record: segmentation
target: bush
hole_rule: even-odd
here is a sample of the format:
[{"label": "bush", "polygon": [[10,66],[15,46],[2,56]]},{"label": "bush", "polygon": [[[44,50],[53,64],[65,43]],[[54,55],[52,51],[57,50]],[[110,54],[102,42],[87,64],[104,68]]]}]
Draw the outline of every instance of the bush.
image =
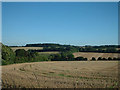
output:
[{"label": "bush", "polygon": [[21,57],[26,57],[28,53],[26,53],[28,52],[23,49],[18,49],[15,51],[16,55],[16,56]]},{"label": "bush", "polygon": [[85,61],[87,61],[87,58],[84,58]]},{"label": "bush", "polygon": [[102,57],[99,57],[98,60],[102,60]]},{"label": "bush", "polygon": [[61,61],[62,59],[61,58],[61,54],[55,54],[52,59],[51,61]]},{"label": "bush", "polygon": [[2,52],[1,55],[2,53],[2,59],[1,57],[2,61],[2,65],[13,64],[15,59],[15,54],[10,47],[6,46],[2,44],[1,43],[2,49],[1,48]]},{"label": "bush", "polygon": [[2,60],[2,65],[7,65],[8,63],[4,60]]},{"label": "bush", "polygon": [[108,60],[112,60],[112,58],[110,57],[108,57]]},{"label": "bush", "polygon": [[113,60],[117,60],[116,56],[115,58],[114,56]]},{"label": "bush", "polygon": [[67,57],[67,59],[71,61],[72,60],[74,60],[74,55],[72,54],[68,54]]},{"label": "bush", "polygon": [[81,57],[76,57],[75,60],[80,61],[78,60],[83,61],[87,61],[87,58]]},{"label": "bush", "polygon": [[108,60],[105,58],[101,59],[104,60]]},{"label": "bush", "polygon": [[98,60],[103,60],[103,61],[108,59],[100,57],[99,56]]},{"label": "bush", "polygon": [[92,57],[92,61],[96,61],[96,58]]}]

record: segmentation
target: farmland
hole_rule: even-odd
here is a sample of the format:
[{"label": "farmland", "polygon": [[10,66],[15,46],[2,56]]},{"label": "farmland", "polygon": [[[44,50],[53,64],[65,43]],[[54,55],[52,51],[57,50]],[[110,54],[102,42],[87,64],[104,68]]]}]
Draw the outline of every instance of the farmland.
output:
[{"label": "farmland", "polygon": [[3,66],[1,66],[2,68],[2,87],[5,88],[45,88],[116,88],[118,84],[118,61],[59,61],[50,61],[46,62],[37,62],[31,63],[15,64]]},{"label": "farmland", "polygon": [[[19,49],[23,49],[27,51],[30,50],[43,50],[43,47],[11,47],[12,50],[15,51]],[[50,51],[46,52],[37,52],[40,54],[58,54],[60,52],[56,51]]]},{"label": "farmland", "polygon": [[[0,67],[2,67],[2,87],[5,88],[117,88],[118,84],[118,65],[119,59],[118,54],[119,50],[116,51],[115,49],[110,46],[103,46],[107,48],[108,49],[104,50],[103,51],[102,46],[98,47],[88,47],[88,46],[84,48],[76,46],[63,45],[49,44],[38,44],[28,45],[24,47],[23,46],[19,47],[10,47],[2,44],[2,65],[4,65]],[[102,59],[97,59],[99,57],[102,57]],[[96,58],[96,59],[91,58],[93,57]]]},{"label": "farmland", "polygon": [[78,57],[82,56],[83,57],[88,58],[88,60],[91,60],[93,56],[94,57],[97,59],[99,58],[97,57],[109,58],[107,57],[115,58],[113,57],[118,58],[116,57],[120,56],[120,54],[118,53],[102,53],[88,52],[77,52],[73,53],[74,57]]},{"label": "farmland", "polygon": [[49,52],[38,52],[38,54],[46,54],[44,55],[49,54],[59,54],[59,52],[55,51],[51,51]]},{"label": "farmland", "polygon": [[26,51],[30,49],[33,50],[40,50],[44,48],[42,47],[11,47],[12,50],[15,51],[18,49],[22,49],[26,50]]}]

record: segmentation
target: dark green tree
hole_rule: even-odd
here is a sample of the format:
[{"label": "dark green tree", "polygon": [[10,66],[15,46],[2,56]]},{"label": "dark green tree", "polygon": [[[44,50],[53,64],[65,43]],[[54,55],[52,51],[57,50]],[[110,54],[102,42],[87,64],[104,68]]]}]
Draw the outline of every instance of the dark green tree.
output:
[{"label": "dark green tree", "polygon": [[102,57],[99,57],[98,60],[102,60]]},{"label": "dark green tree", "polygon": [[96,61],[96,58],[94,57],[92,57],[92,61]]},{"label": "dark green tree", "polygon": [[108,57],[108,60],[112,60],[112,58],[110,57]]},{"label": "dark green tree", "polygon": [[28,56],[28,52],[23,49],[18,49],[15,51],[16,55],[16,56],[20,57],[24,57]]},{"label": "dark green tree", "polygon": [[1,48],[2,52],[1,55],[2,53],[2,66],[4,64],[5,65],[9,64],[13,64],[15,59],[15,54],[11,48],[2,44],[1,43],[2,49]]},{"label": "dark green tree", "polygon": [[72,60],[74,60],[74,55],[72,54],[68,54],[67,57],[67,59],[71,61]]}]

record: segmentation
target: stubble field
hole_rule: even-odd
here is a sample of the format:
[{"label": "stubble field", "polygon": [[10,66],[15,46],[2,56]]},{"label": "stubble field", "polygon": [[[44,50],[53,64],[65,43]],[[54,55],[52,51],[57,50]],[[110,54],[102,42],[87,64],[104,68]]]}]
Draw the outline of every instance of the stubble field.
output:
[{"label": "stubble field", "polygon": [[33,50],[42,50],[44,48],[42,47],[11,47],[12,50],[15,51],[18,49],[22,49],[26,50],[26,51],[30,49]]},{"label": "stubble field", "polygon": [[73,57],[80,57],[81,56],[87,58],[89,60],[93,58],[91,57],[95,57],[97,60],[99,57],[106,58],[111,57],[112,58],[116,58],[120,57],[120,54],[118,53],[103,53],[89,52],[76,52],[72,54],[75,56]]},{"label": "stubble field", "polygon": [[38,62],[30,63],[16,64],[4,66],[0,66],[2,67],[2,87],[5,88],[116,88],[118,84],[118,61],[61,61],[59,62],[56,61],[52,62]]}]

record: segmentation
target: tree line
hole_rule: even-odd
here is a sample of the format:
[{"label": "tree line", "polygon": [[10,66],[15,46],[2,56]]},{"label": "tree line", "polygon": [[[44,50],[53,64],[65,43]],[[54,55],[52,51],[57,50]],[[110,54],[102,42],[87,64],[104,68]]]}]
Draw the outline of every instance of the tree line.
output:
[{"label": "tree line", "polygon": [[26,51],[23,49],[18,49],[14,52],[9,46],[6,46],[2,44],[2,65],[6,65],[10,64],[19,63],[32,62],[47,61],[67,61],[65,60],[69,61],[74,60],[74,54],[73,56],[72,51],[61,52],[58,54],[52,55],[48,55],[44,54],[46,55],[37,54],[39,53],[31,50]]},{"label": "tree line", "polygon": [[50,43],[46,43],[44,44],[26,44],[26,47],[43,47],[43,50],[31,50],[34,52],[40,52],[53,51],[66,52],[66,51],[81,52],[91,52],[106,53],[120,53],[120,50],[116,48],[119,48],[120,46],[120,45],[109,45],[95,46],[83,46],[79,47],[81,46],[66,45],[54,44]]},{"label": "tree line", "polygon": [[[76,59],[72,53],[74,52],[87,51],[87,52],[92,51],[99,50],[97,51],[101,52],[101,48],[97,49],[99,48],[95,49],[94,47],[88,46],[83,47],[73,46],[68,45],[52,44],[43,44],[44,48],[43,46],[43,50],[30,50],[26,51],[23,49],[17,49],[14,53],[13,51],[10,47],[5,45],[1,44],[2,48],[2,65],[5,65],[17,63],[32,62],[47,61],[87,61],[88,59],[84,57],[76,57]],[[43,52],[48,51],[59,51],[59,53],[54,55],[42,55],[37,53],[41,51]],[[116,49],[114,48],[108,47],[106,50],[106,52],[112,52]],[[108,59],[100,57],[99,56],[98,60],[108,60]],[[109,60],[117,60],[120,58],[109,58]],[[93,56],[92,60],[96,60]],[[30,46],[32,45],[27,45]],[[39,47],[39,44],[38,45]]]}]

